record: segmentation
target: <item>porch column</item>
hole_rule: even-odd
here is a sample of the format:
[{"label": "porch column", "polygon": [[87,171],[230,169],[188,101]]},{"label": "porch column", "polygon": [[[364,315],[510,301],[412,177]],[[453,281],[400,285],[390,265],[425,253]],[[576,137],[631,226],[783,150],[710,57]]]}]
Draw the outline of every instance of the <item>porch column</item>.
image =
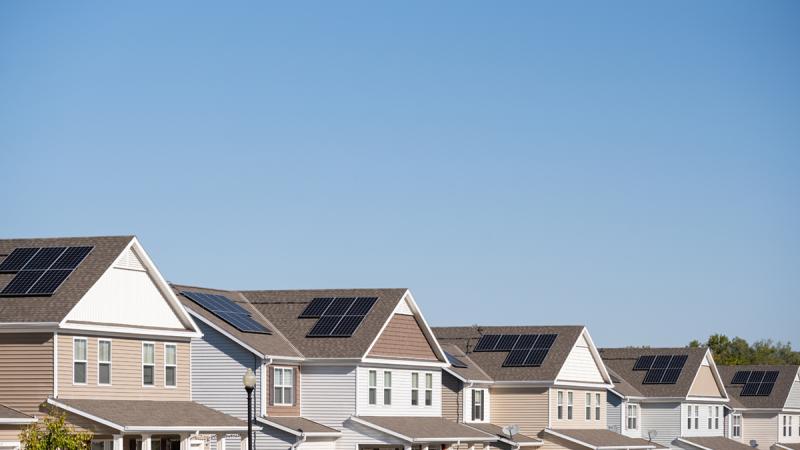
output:
[{"label": "porch column", "polygon": [[180,449],[183,450],[190,450],[189,440],[190,436],[190,434],[183,433],[179,435],[180,439]]},{"label": "porch column", "polygon": [[124,450],[124,444],[123,435],[114,435],[112,436],[113,440],[113,450]]},{"label": "porch column", "polygon": [[226,435],[224,434],[217,434],[216,437],[216,442],[217,442],[216,446],[216,450],[226,450]]},{"label": "porch column", "polygon": [[475,450],[475,444],[473,443],[472,442],[469,446],[469,450]]},{"label": "porch column", "polygon": [[245,434],[240,434],[240,450],[248,450],[248,438],[247,433],[243,433]]},{"label": "porch column", "polygon": [[404,448],[404,450],[412,450],[412,446],[410,445],[405,445]]},{"label": "porch column", "polygon": [[423,444],[421,447],[421,450],[429,450],[429,446],[427,444]]},{"label": "porch column", "polygon": [[151,439],[151,435],[147,434],[142,434],[141,437],[142,441],[141,450],[152,450]]}]

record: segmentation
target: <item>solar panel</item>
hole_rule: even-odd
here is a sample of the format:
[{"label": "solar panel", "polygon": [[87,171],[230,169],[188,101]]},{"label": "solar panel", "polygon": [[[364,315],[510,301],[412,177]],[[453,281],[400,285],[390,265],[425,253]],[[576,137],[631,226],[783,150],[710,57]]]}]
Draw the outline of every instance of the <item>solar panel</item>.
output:
[{"label": "solar panel", "polygon": [[45,272],[44,270],[30,270],[28,271],[21,271],[13,278],[0,294],[5,295],[26,295],[28,291]]},{"label": "solar panel", "polygon": [[640,371],[646,371],[642,384],[672,384],[676,383],[688,358],[688,355],[642,355],[637,360],[634,366],[633,370]]},{"label": "solar panel", "polygon": [[530,351],[531,350],[513,350],[509,352],[504,362],[503,363],[503,367],[517,367],[525,365],[525,361]]},{"label": "solar panel", "polygon": [[363,315],[348,315],[346,316],[342,316],[341,320],[335,328],[331,331],[331,336],[343,336],[341,337],[351,336],[353,332],[357,329],[364,317]]},{"label": "solar panel", "polygon": [[655,368],[648,371],[643,381],[643,384],[661,384],[661,381],[665,373],[666,369],[660,368]]},{"label": "solar panel", "polygon": [[655,359],[655,355],[645,355],[639,357],[636,362],[634,366],[633,370],[638,371],[645,370],[649,370],[652,366]]},{"label": "solar panel", "polygon": [[201,292],[183,291],[180,293],[190,299],[221,319],[243,332],[267,334],[271,334],[270,330],[253,319],[249,312],[229,298],[223,295],[210,294]]},{"label": "solar panel", "polygon": [[355,297],[340,297],[334,299],[331,304],[325,312],[324,315],[328,316],[343,315],[347,312],[350,307],[355,301]]},{"label": "solar panel", "polygon": [[497,351],[511,351],[516,343],[520,336],[518,335],[502,335],[494,350]]},{"label": "solar panel", "polygon": [[500,339],[501,335],[483,335],[478,342],[473,351],[476,352],[481,352],[494,351],[494,349]]},{"label": "solar panel", "polygon": [[310,331],[307,336],[312,337],[319,337],[330,336],[331,333],[341,319],[342,316],[324,316],[326,317],[321,317]]},{"label": "solar panel", "polygon": [[533,348],[539,336],[538,334],[526,334],[521,336],[515,344],[514,349],[528,350]]},{"label": "solar panel", "polygon": [[682,369],[684,366],[688,358],[688,355],[673,355],[668,365],[668,368],[673,369]]},{"label": "solar panel", "polygon": [[462,361],[453,355],[448,352],[444,351],[445,355],[448,361],[453,367],[462,368],[467,368],[468,366]]},{"label": "solar panel", "polygon": [[39,250],[37,246],[36,248],[15,248],[5,259],[0,265],[0,273],[15,273],[21,269]]},{"label": "solar panel", "polygon": [[672,355],[658,355],[655,359],[655,360],[652,366],[653,369],[663,369],[667,368],[672,357]]},{"label": "solar panel", "polygon": [[328,298],[315,298],[306,308],[299,318],[318,318],[318,320],[308,333],[306,337],[349,337],[355,332],[378,299],[377,297],[332,297]]},{"label": "solar panel", "polygon": [[70,247],[55,261],[51,267],[51,269],[66,270],[74,270],[91,251],[94,248],[90,246],[84,246],[80,247]]},{"label": "solar panel", "polygon": [[741,384],[741,385],[746,384],[751,372],[749,371],[737,371],[734,376],[731,382],[731,384],[732,384],[736,385]]},{"label": "solar panel", "polygon": [[536,367],[541,366],[548,353],[548,349],[532,349],[528,355],[525,361],[525,366],[529,366]]},{"label": "solar panel", "polygon": [[675,384],[680,376],[682,369],[678,368],[670,368],[666,369],[663,377],[661,380],[660,384]]},{"label": "solar panel", "polygon": [[758,394],[758,390],[760,386],[760,383],[749,383],[744,386],[744,387],[741,392],[740,396],[755,396]]},{"label": "solar panel", "polygon": [[300,315],[299,318],[319,318],[328,307],[334,298],[330,297],[328,298],[314,298],[304,310]]},{"label": "solar panel", "polygon": [[779,372],[777,371],[767,371],[762,381],[762,382],[767,383],[765,382],[774,383],[778,378]]},{"label": "solar panel", "polygon": [[45,248],[41,248],[29,261],[21,270],[45,270],[50,268],[50,267],[56,260],[66,249],[66,247],[49,247]]},{"label": "solar panel", "polygon": [[779,373],[778,371],[753,371],[751,372],[744,371],[735,373],[734,381],[740,381],[745,378],[745,375],[748,375],[746,382],[733,384],[745,384],[740,394],[742,396],[769,396],[774,388],[775,381],[777,380]]},{"label": "solar panel", "polygon": [[349,315],[358,315],[365,316],[371,309],[374,305],[377,300],[377,297],[358,297],[347,313]]},{"label": "solar panel", "polygon": [[759,396],[768,396],[770,395],[772,391],[774,386],[774,382],[771,382],[767,383],[761,383],[758,390],[756,395]]},{"label": "solar panel", "polygon": [[72,272],[72,270],[64,269],[58,269],[56,270],[49,270],[45,272],[27,292],[28,295],[49,295],[54,293],[55,291]]},{"label": "solar panel", "polygon": [[765,371],[753,371],[750,376],[748,380],[748,384],[751,383],[759,383],[763,380],[765,373]]},{"label": "solar panel", "polygon": [[539,336],[539,338],[533,348],[546,349],[550,349],[557,337],[557,334],[544,334]]}]

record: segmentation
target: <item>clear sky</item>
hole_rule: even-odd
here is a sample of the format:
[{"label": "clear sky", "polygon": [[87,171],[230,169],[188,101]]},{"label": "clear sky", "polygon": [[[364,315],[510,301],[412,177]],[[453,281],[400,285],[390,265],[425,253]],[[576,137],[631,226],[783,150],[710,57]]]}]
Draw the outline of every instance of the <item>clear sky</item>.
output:
[{"label": "clear sky", "polygon": [[800,343],[800,26],[800,1],[692,1],[651,2],[251,2],[0,2],[0,180],[0,237],[136,234],[170,281],[226,288],[410,287],[431,324],[587,324],[598,345],[682,345],[715,332]]}]

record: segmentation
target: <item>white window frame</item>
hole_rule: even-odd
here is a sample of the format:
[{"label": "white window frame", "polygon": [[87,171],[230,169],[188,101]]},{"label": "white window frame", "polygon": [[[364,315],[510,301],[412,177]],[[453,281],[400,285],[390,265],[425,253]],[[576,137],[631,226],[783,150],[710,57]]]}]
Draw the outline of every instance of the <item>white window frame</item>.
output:
[{"label": "white window frame", "polygon": [[411,406],[420,406],[419,397],[419,372],[411,372]]},{"label": "white window frame", "polygon": [[[89,339],[86,337],[73,337],[72,354],[72,385],[87,385],[89,376],[88,375],[89,346]],[[75,367],[76,363],[83,363],[85,368],[84,375],[84,382],[75,382]],[[81,360],[76,359],[75,344],[78,341],[83,341],[85,345],[85,359]]]},{"label": "white window frame", "polygon": [[742,434],[741,435],[742,418],[741,414],[731,414],[731,433],[732,437],[737,438],[741,438]]},{"label": "white window frame", "polygon": [[600,393],[595,393],[595,420],[601,420],[601,405],[602,397]]},{"label": "white window frame", "polygon": [[567,391],[567,420],[573,420],[574,414],[573,416],[574,404],[574,392],[572,391]]},{"label": "white window frame", "polygon": [[[485,408],[486,406],[486,394],[484,389],[471,389],[470,402],[470,416],[471,422],[484,422],[486,418]],[[477,415],[476,411],[481,412]]]},{"label": "white window frame", "polygon": [[[638,404],[627,404],[626,411],[626,429],[631,430],[639,430],[638,409]],[[633,427],[631,427],[631,421],[633,421]],[[633,412],[633,415],[630,414]]]},{"label": "white window frame", "polygon": [[[295,377],[294,372],[294,367],[282,366],[272,366],[272,380],[271,393],[274,406],[294,406],[294,395],[295,391],[294,386]],[[275,393],[277,389],[281,389],[282,400],[280,403],[275,401],[276,397]],[[276,374],[277,370],[281,372],[281,379],[282,383],[279,385],[276,383],[277,379]],[[286,403],[286,389],[289,389],[289,397],[290,401]],[[286,378],[287,371],[290,376],[289,379],[291,380],[289,385],[286,384],[287,376]]]},{"label": "white window frame", "polygon": [[[112,386],[113,380],[113,376],[112,372],[113,368],[113,344],[112,339],[108,338],[97,338],[97,386]],[[109,383],[102,383],[100,380],[100,370],[101,364],[108,364],[109,379]],[[109,342],[109,361],[100,361],[101,355],[101,342]]]},{"label": "white window frame", "polygon": [[562,420],[563,420],[563,391],[559,390],[558,392],[557,390],[557,419]]},{"label": "white window frame", "polygon": [[370,369],[368,372],[368,405],[377,405],[377,370]]},{"label": "white window frame", "polygon": [[591,421],[592,419],[592,393],[588,391],[585,395],[586,400],[585,405],[585,420],[587,421]]},{"label": "white window frame", "polygon": [[[392,406],[392,371],[386,370],[383,373],[383,405],[388,406]],[[386,402],[388,393],[388,402]]]},{"label": "white window frame", "polygon": [[425,373],[425,394],[424,403],[425,407],[433,405],[433,373]]},{"label": "white window frame", "polygon": [[[142,342],[141,353],[141,378],[142,386],[146,388],[151,388],[156,387],[156,373],[155,369],[156,365],[156,347],[155,342]],[[149,367],[147,366],[152,366],[153,372],[153,384],[145,384],[145,367]],[[145,364],[145,349],[148,345],[152,346],[153,350],[153,362]]]},{"label": "white window frame", "polygon": [[720,410],[721,410],[720,406],[715,406],[715,414],[714,429],[719,431],[720,427]]},{"label": "white window frame", "polygon": [[692,418],[693,420],[692,411],[692,405],[687,405],[687,429],[690,430],[692,429]]},{"label": "white window frame", "polygon": [[785,437],[791,437],[792,435],[792,426],[793,428],[792,420],[792,416],[790,415],[783,415],[783,431],[782,436]]},{"label": "white window frame", "polygon": [[713,408],[712,406],[708,406],[708,430],[711,430],[713,425]]},{"label": "white window frame", "polygon": [[694,408],[695,417],[694,415],[695,424],[694,422],[695,428],[695,429],[699,430],[699,406],[695,405]]},{"label": "white window frame", "polygon": [[[164,343],[164,387],[172,389],[177,388],[178,384],[178,347],[177,343]],[[167,347],[174,347],[175,351],[175,364],[168,364],[167,359]],[[167,368],[174,368],[175,385],[171,385],[167,384]]]}]

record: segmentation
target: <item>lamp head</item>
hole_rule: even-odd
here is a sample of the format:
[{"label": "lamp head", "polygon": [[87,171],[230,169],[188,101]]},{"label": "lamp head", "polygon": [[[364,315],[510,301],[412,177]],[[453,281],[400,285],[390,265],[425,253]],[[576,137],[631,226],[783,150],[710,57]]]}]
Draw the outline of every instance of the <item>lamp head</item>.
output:
[{"label": "lamp head", "polygon": [[243,384],[246,389],[253,389],[257,382],[257,378],[252,369],[248,368],[243,378]]}]

